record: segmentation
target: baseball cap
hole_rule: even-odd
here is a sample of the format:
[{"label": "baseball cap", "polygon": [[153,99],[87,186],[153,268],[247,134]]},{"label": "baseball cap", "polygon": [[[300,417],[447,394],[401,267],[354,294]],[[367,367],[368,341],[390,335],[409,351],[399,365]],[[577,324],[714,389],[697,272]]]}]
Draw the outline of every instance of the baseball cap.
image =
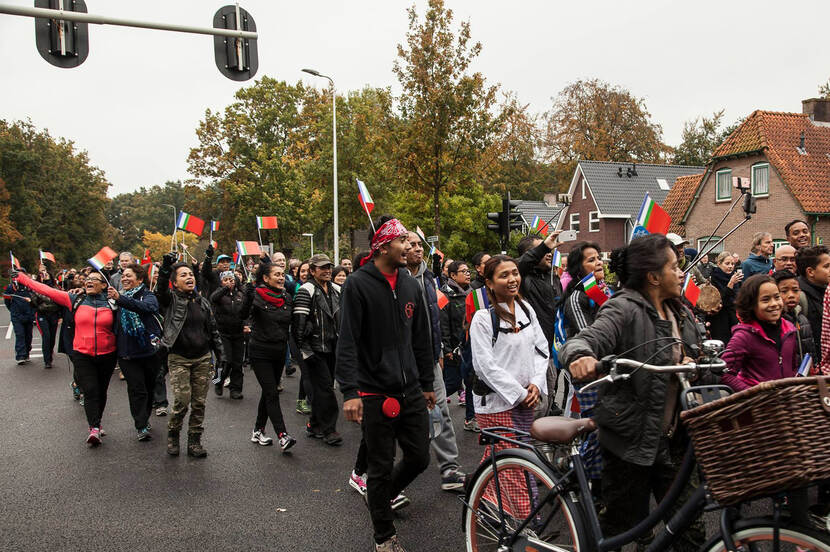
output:
[{"label": "baseball cap", "polygon": [[688,244],[689,241],[675,233],[667,233],[666,237],[675,247],[679,246],[683,244]]},{"label": "baseball cap", "polygon": [[217,263],[222,261],[225,260],[231,261],[233,259],[229,256],[224,254],[217,256]]},{"label": "baseball cap", "polygon": [[309,259],[309,264],[316,267],[324,267],[329,265],[333,265],[333,264],[329,257],[325,254],[315,254]]}]

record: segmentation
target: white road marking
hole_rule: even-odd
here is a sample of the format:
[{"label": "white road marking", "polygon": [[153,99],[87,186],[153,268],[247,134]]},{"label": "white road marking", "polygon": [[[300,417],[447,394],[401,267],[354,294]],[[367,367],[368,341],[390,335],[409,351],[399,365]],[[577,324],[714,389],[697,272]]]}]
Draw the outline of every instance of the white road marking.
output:
[{"label": "white road marking", "polygon": [[6,334],[5,339],[7,339],[7,340],[11,338],[13,331],[13,326],[11,325],[9,325]]}]

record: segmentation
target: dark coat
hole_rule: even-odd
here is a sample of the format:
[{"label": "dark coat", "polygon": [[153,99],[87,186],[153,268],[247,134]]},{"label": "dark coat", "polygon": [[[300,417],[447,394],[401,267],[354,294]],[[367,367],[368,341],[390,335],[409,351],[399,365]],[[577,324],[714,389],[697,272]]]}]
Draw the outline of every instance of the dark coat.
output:
[{"label": "dark coat", "polygon": [[[116,337],[118,357],[128,359],[149,357],[157,352],[151,341],[155,338],[161,338],[161,329],[155,315],[159,314],[159,305],[156,296],[146,286],[131,297],[126,297],[122,291],[115,302],[121,308],[138,313],[145,331],[142,337],[127,334],[122,324],[118,324]],[[115,315],[120,316],[120,312]]]},{"label": "dark coat", "polygon": [[245,299],[245,294],[236,287],[232,290],[220,285],[210,296],[210,300],[214,313],[218,329],[222,335],[231,336],[242,336],[244,321],[247,317],[242,315],[242,310]]},{"label": "dark coat", "polygon": [[[595,409],[594,419],[599,427],[599,443],[627,462],[645,466],[654,465],[663,433],[663,420],[670,380],[674,375],[637,370],[633,372],[630,380],[603,384],[599,389],[599,403]],[[565,367],[578,358],[586,356],[600,359],[607,355],[624,353],[622,357],[659,365],[672,364],[671,349],[666,347],[672,334],[671,323],[661,319],[652,304],[639,292],[624,288],[616,293],[601,307],[593,324],[566,342],[560,353],[560,360]],[[678,301],[670,301],[666,303],[677,319],[686,355],[696,359],[695,350],[701,339],[692,313]]]},{"label": "dark coat", "polygon": [[548,342],[549,350],[553,343],[554,337],[555,315],[555,307],[560,300],[563,292],[559,277],[550,270],[542,270],[537,266],[543,257],[551,251],[544,242],[525,252],[518,260],[518,268],[522,277],[521,286],[521,292],[523,297],[532,307],[537,316],[539,322]]},{"label": "dark coat", "polygon": [[[35,319],[35,310],[32,305],[32,303],[20,297],[32,298],[34,294],[26,287],[14,283],[6,286],[4,293],[4,303],[10,313],[11,321],[28,322],[33,322]],[[13,298],[12,294],[18,296]]]},{"label": "dark coat", "polygon": [[798,278],[800,288],[806,299],[807,309],[804,313],[811,325],[814,344],[814,364],[817,366],[821,361],[821,327],[823,308],[823,298],[826,286],[824,287],[816,286],[809,282],[803,275]]},{"label": "dark coat", "polygon": [[417,274],[413,276],[422,288],[426,297],[428,311],[430,322],[434,361],[437,362],[441,356],[442,343],[441,338],[441,311],[438,306],[436,284],[436,280],[432,272],[426,267],[426,263],[422,262],[421,268]]},{"label": "dark coat", "polygon": [[[250,319],[251,328],[249,350],[252,358],[272,358],[280,351],[284,353],[290,334],[290,328],[292,317],[293,300],[290,293],[286,290],[282,290],[283,305],[279,306],[273,304],[261,298],[253,285],[249,284],[246,288],[244,299],[240,314],[244,320]],[[256,287],[278,293],[281,291],[261,285]]]},{"label": "dark coat", "polygon": [[707,315],[705,319],[711,339],[721,340],[726,346],[732,336],[732,328],[739,322],[736,314],[735,301],[737,291],[739,284],[735,283],[735,288],[729,288],[727,285],[733,274],[727,274],[716,265],[712,270],[710,278],[711,284],[717,288],[721,296],[721,310],[712,315]]},{"label": "dark coat", "polygon": [[340,325],[340,286],[332,282],[328,284],[329,292],[327,301],[326,294],[322,287],[311,277],[306,283],[300,286],[294,301],[293,324],[293,331],[298,347],[306,353],[333,353],[336,348]]},{"label": "dark coat", "polygon": [[452,353],[457,357],[460,353],[460,348],[463,344],[465,340],[465,326],[466,301],[467,293],[456,286],[448,283],[441,290],[447,298],[449,302],[441,311],[440,317],[442,341],[444,354]]}]

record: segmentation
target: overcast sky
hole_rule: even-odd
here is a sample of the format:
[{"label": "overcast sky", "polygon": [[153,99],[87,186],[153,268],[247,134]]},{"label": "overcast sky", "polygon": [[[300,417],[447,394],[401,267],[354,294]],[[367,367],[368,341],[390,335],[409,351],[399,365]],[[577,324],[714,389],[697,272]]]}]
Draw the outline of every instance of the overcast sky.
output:
[{"label": "overcast sky", "polygon": [[[540,112],[549,109],[552,97],[571,81],[595,77],[626,88],[645,100],[655,122],[662,124],[666,143],[677,145],[684,121],[725,107],[727,123],[758,109],[801,112],[800,100],[817,95],[817,86],[830,77],[827,37],[830,2],[647,1],[541,1],[449,0],[457,20],[468,19],[483,51],[474,68]],[[242,84],[224,78],[214,66],[212,38],[208,36],[90,24],[90,54],[83,66],[62,70],[45,62],[36,51],[32,19],[0,14],[0,119],[27,119],[56,135],[74,140],[79,148],[87,150],[93,164],[103,169],[112,185],[110,195],[187,177],[186,157],[196,142],[194,131],[206,108],[222,109]],[[391,70],[398,44],[404,40],[409,2],[375,0],[278,2],[273,0],[247,0],[241,3],[255,18],[259,34],[259,77],[264,75],[294,83],[299,80],[321,87],[327,83],[299,72],[305,66],[332,75],[340,91],[370,86],[399,88]],[[209,26],[222,0],[164,0],[118,1],[86,0],[90,13],[143,20]],[[32,5],[31,0],[0,0],[0,4]],[[416,2],[421,14],[427,2]]]}]

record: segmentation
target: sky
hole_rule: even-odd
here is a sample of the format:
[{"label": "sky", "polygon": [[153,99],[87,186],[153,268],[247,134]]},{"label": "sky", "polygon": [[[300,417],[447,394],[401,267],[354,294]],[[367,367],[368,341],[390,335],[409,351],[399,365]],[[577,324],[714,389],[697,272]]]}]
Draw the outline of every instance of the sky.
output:
[{"label": "sky", "polygon": [[[830,2],[730,1],[543,1],[447,0],[457,19],[470,21],[472,36],[484,49],[472,68],[540,113],[547,111],[558,92],[575,80],[597,78],[625,88],[644,100],[654,122],[662,124],[666,144],[678,145],[684,121],[724,109],[727,124],[758,109],[801,112],[801,99],[816,97],[818,86],[830,78],[826,25],[830,17]],[[216,70],[211,36],[90,24],[90,54],[79,68],[63,69],[50,65],[36,53],[32,18],[0,14],[0,119],[29,120],[37,127],[73,141],[111,181],[110,196],[187,177],[188,151],[197,144],[195,130],[206,109],[219,110],[233,101],[233,93],[245,84],[227,79]],[[392,70],[397,45],[405,40],[408,1],[376,0],[277,2],[273,0],[245,0],[239,4],[253,15],[259,35],[259,72],[255,75],[325,87],[328,82],[300,72],[306,66],[332,76],[339,92],[368,86],[399,88]],[[223,4],[206,0],[143,0],[139,2],[86,0],[90,14],[210,27],[213,15]],[[0,4],[32,6],[31,0],[0,0]],[[422,15],[427,2],[418,0],[415,6]]]}]

